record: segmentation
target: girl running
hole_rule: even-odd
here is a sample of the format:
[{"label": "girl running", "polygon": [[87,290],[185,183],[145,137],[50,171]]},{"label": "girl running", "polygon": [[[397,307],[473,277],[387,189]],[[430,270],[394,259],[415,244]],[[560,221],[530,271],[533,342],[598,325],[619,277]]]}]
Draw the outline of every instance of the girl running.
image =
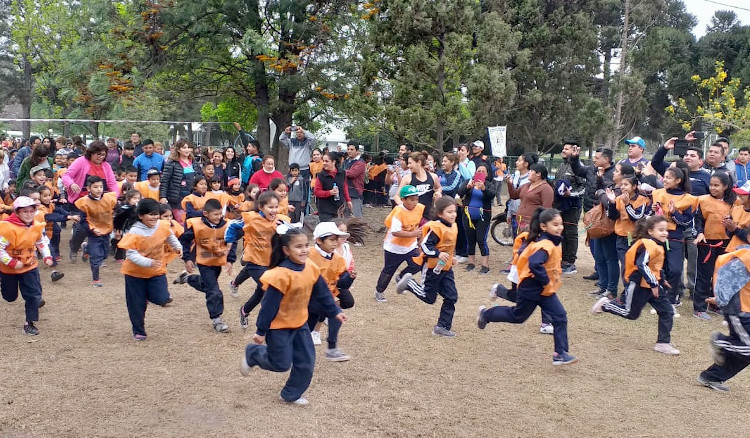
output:
[{"label": "girl running", "polygon": [[562,252],[560,247],[564,225],[560,213],[554,208],[545,209],[540,207],[536,210],[531,219],[527,247],[518,258],[519,283],[515,307],[497,306],[487,309],[484,305],[478,308],[477,326],[483,330],[489,322],[505,322],[517,324],[525,322],[538,306],[549,314],[554,330],[554,346],[553,365],[565,365],[577,362],[577,358],[569,354],[567,327],[567,314],[556,293],[561,284],[561,266]]},{"label": "girl running", "polygon": [[621,269],[621,275],[624,286],[627,286],[624,276],[625,262],[625,255],[634,240],[632,234],[635,228],[635,222],[644,217],[651,211],[650,201],[648,197],[640,195],[638,187],[639,183],[635,175],[622,176],[620,183],[621,196],[616,196],[616,192],[609,188],[606,189],[606,195],[609,201],[608,208],[608,217],[615,222],[614,230],[617,237],[616,243],[616,247]]}]

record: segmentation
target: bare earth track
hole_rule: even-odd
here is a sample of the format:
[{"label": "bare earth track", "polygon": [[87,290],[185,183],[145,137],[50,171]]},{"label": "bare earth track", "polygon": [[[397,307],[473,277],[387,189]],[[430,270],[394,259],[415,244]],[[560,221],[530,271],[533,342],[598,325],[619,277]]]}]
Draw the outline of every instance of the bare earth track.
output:
[{"label": "bare earth track", "polygon": [[[483,333],[475,325],[476,306],[487,303],[487,292],[492,282],[508,282],[499,272],[511,251],[491,243],[491,274],[483,275],[456,270],[459,296],[453,329],[459,334],[453,340],[431,336],[440,305],[428,306],[409,295],[397,296],[393,287],[387,291],[388,303],[377,304],[371,295],[382,264],[381,234],[371,234],[366,246],[354,249],[359,274],[353,289],[357,302],[341,332],[340,347],[354,358],[346,363],[325,362],[321,348],[307,407],[286,406],[277,399],[287,375],[256,370],[251,378],[242,378],[238,369],[240,357],[254,330],[241,331],[236,312],[255,286],[251,279],[241,287],[241,299],[229,297],[226,274],[221,277],[229,334],[213,333],[202,296],[187,285],[170,287],[174,301],[169,307],[149,306],[146,318],[147,342],[133,342],[124,299],[124,284],[117,265],[111,258],[103,272],[104,288],[92,288],[87,264],[67,262],[67,232],[63,234],[64,280],[51,285],[48,270],[41,270],[46,306],[41,310],[40,337],[22,336],[23,301],[0,304],[0,437],[57,437],[148,436],[154,437],[353,436],[624,436],[747,437],[750,423],[750,374],[748,370],[729,382],[733,392],[721,395],[697,385],[695,378],[709,363],[708,334],[722,328],[719,318],[707,323],[692,319],[688,300],[673,330],[673,344],[683,352],[678,358],[653,352],[657,318],[646,311],[639,321],[631,322],[609,315],[589,316],[591,283],[580,278],[593,270],[589,250],[580,247],[579,274],[564,279],[560,297],[568,312],[571,350],[581,361],[568,367],[552,367],[552,336],[538,334],[539,313],[521,326],[490,324]],[[365,209],[375,229],[380,228],[386,209]],[[170,265],[170,282],[182,268],[180,261]]]}]

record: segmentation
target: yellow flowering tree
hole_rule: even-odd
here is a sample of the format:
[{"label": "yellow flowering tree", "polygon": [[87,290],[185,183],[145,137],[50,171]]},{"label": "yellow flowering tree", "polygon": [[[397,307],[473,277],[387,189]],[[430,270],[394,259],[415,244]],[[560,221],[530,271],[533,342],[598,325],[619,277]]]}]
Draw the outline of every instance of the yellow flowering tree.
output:
[{"label": "yellow flowering tree", "polygon": [[667,107],[666,111],[674,118],[679,121],[685,130],[689,131],[699,122],[712,125],[716,132],[721,135],[732,134],[734,138],[750,138],[750,91],[750,87],[743,87],[739,78],[728,79],[728,75],[724,68],[724,61],[716,61],[714,76],[705,79],[696,74],[691,78],[697,88],[697,103],[693,109],[684,98],[678,98],[674,104]]}]

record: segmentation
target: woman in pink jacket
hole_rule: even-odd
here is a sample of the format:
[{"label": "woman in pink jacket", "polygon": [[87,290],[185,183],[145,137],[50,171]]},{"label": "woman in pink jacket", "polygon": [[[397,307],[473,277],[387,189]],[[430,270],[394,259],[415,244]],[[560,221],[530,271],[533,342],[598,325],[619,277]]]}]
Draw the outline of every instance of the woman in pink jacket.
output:
[{"label": "woman in pink jacket", "polygon": [[85,189],[86,183],[87,176],[100,176],[105,182],[105,192],[115,192],[119,197],[119,191],[113,171],[109,163],[105,161],[107,153],[107,147],[103,141],[96,140],[89,145],[84,156],[75,160],[62,177],[63,184],[66,190],[68,204],[73,204],[78,199],[88,194]]}]

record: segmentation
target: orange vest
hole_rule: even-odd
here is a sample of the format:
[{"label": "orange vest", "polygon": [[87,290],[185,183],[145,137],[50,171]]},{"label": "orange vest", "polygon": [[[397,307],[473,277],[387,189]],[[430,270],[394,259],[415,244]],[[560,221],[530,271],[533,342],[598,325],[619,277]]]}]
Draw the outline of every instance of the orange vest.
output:
[{"label": "orange vest", "polygon": [[[173,261],[178,258],[178,254],[166,240],[164,243],[165,260],[165,264],[171,263]],[[175,237],[179,238],[184,232],[184,227],[175,220],[170,220],[170,227]]]},{"label": "orange vest", "polygon": [[97,228],[102,235],[111,233],[113,229],[113,221],[114,209],[117,203],[117,195],[113,192],[107,192],[102,195],[101,199],[97,201],[88,196],[82,197],[75,201],[75,205],[86,214],[86,219],[90,228]]},{"label": "orange vest", "polygon": [[402,231],[407,231],[407,232],[416,230],[421,222],[425,206],[422,204],[418,204],[413,210],[408,210],[404,207],[400,205],[393,208],[389,215],[385,219],[384,223],[388,230],[387,234],[385,239],[391,243],[404,247],[408,247],[415,243],[418,237],[397,237],[392,235],[390,231],[393,219],[396,218],[402,223]]},{"label": "orange vest", "polygon": [[191,218],[186,221],[186,228],[192,228],[195,234],[195,240],[196,260],[197,264],[205,266],[224,266],[227,262],[228,246],[224,239],[225,233],[228,223],[226,220],[224,226],[217,228],[212,228],[203,223],[203,218]]},{"label": "orange vest", "polygon": [[49,188],[53,197],[53,198],[59,196],[59,189],[55,180],[54,184],[52,181],[47,181],[46,183],[45,181],[45,186]]},{"label": "orange vest", "polygon": [[279,200],[278,214],[282,214],[287,215],[289,211],[289,206],[288,197],[284,197]]},{"label": "orange vest", "polygon": [[[750,212],[744,210],[744,209],[741,205],[732,207],[730,214],[733,221],[736,223],[738,228],[742,228],[744,229],[750,227]],[[748,244],[735,236],[733,236],[728,245],[726,249],[726,253],[731,252],[736,250],[739,245]]]},{"label": "orange vest", "polygon": [[733,206],[708,194],[704,195],[698,197],[698,205],[701,210],[702,216],[704,220],[704,235],[706,239],[715,240],[723,240],[728,239],[725,227],[721,224],[724,217],[729,216]]},{"label": "orange vest", "polygon": [[[225,208],[229,202],[229,196],[226,192],[222,191],[219,193],[215,193],[211,191],[206,193],[205,198],[206,201],[210,199],[215,199],[219,201],[222,206],[222,208]],[[204,204],[205,206],[205,201]]]},{"label": "orange vest", "polygon": [[61,168],[54,173],[53,178],[53,184],[57,189],[59,179],[68,171],[67,167],[65,168]]},{"label": "orange vest", "polygon": [[42,222],[46,223],[45,231],[46,235],[51,238],[53,232],[54,222],[47,223],[45,217],[46,214],[54,213],[55,205],[56,204],[52,203],[48,206],[40,203],[38,207],[37,212],[35,217],[35,221]]},{"label": "orange vest", "polygon": [[150,278],[166,274],[167,270],[166,265],[166,255],[164,249],[168,237],[172,234],[169,222],[165,220],[159,220],[156,231],[150,236],[143,236],[130,233],[125,234],[118,244],[118,247],[126,251],[130,249],[136,250],[142,256],[155,260],[161,261],[162,265],[158,268],[138,266],[126,258],[121,267],[121,274],[139,278]]},{"label": "orange vest", "polygon": [[[615,222],[614,228],[615,232],[618,236],[626,237],[635,230],[635,224],[628,216],[624,202],[618,197],[616,200],[616,207],[620,216]],[[639,195],[635,200],[631,199],[630,204],[634,209],[638,209],[649,203],[649,198]]]},{"label": "orange vest", "polygon": [[202,210],[205,203],[207,199],[211,199],[204,196],[200,197],[194,194],[189,195],[184,197],[181,203],[182,210],[186,210],[187,201],[188,202],[192,203],[194,210]]},{"label": "orange vest", "polygon": [[[716,260],[713,282],[713,287],[716,287],[717,276],[719,268],[733,259],[736,258],[740,259],[746,267],[750,267],[750,249],[743,248],[738,250],[718,256]],[[750,312],[750,281],[740,290],[740,308],[741,312]]]},{"label": "orange vest", "polygon": [[149,198],[154,200],[159,201],[159,188],[151,189],[148,181],[141,181],[134,184],[134,189],[141,193],[142,199],[146,199]]},{"label": "orange vest", "polygon": [[270,221],[256,212],[242,213],[244,239],[244,249],[243,260],[261,266],[269,266],[271,257],[271,240],[274,234],[277,225],[276,220]]},{"label": "orange vest", "polygon": [[533,278],[534,276],[529,267],[529,258],[538,251],[544,251],[548,254],[548,258],[544,265],[550,281],[544,288],[541,294],[543,296],[550,296],[556,292],[561,285],[561,272],[562,250],[560,245],[556,245],[551,241],[547,239],[542,239],[535,242],[531,242],[524,250],[518,259],[517,267],[519,275],[519,285],[525,278]]},{"label": "orange vest", "polygon": [[240,204],[244,202],[245,197],[244,193],[240,193],[236,195],[231,195],[230,193],[226,193],[226,198],[230,205],[234,206]]},{"label": "orange vest", "polygon": [[689,194],[685,194],[677,196],[670,194],[664,189],[655,189],[652,194],[653,204],[660,203],[665,217],[667,220],[667,226],[669,231],[676,230],[677,226],[669,212],[669,207],[670,201],[674,201],[676,210],[682,213],[689,208],[692,208],[694,212],[697,207],[697,198]]},{"label": "orange vest", "polygon": [[[457,241],[457,237],[458,229],[455,223],[449,228],[439,220],[435,220],[425,224],[422,230],[422,241],[424,242],[427,234],[431,232],[437,236],[439,240],[435,248],[440,252],[444,252],[449,254],[449,261],[443,266],[442,270],[447,271],[451,269],[455,252],[455,248]],[[427,264],[427,269],[432,269],[436,267],[439,261],[438,257],[433,257],[425,258],[423,253],[413,259],[418,263],[416,264],[422,264],[425,259]]]},{"label": "orange vest", "polygon": [[518,234],[514,240],[513,247],[513,255],[511,265],[517,265],[520,254],[520,249],[524,242],[527,238],[529,234],[528,230]]},{"label": "orange vest", "polygon": [[45,223],[34,221],[30,227],[16,225],[8,221],[0,221],[0,236],[8,241],[6,248],[6,252],[13,258],[19,260],[24,266],[20,269],[14,269],[0,262],[0,272],[7,274],[19,274],[27,272],[37,267],[38,263],[36,252],[36,242],[41,239],[44,231]]},{"label": "orange vest", "polygon": [[322,161],[318,162],[311,161],[309,164],[309,171],[311,175],[311,182],[310,186],[315,188],[315,183],[317,176],[318,173],[322,171],[323,167],[323,163]]},{"label": "orange vest", "polygon": [[[649,255],[648,267],[659,282],[661,279],[661,271],[663,267],[665,256],[665,251],[663,247],[649,238],[642,238],[635,242],[626,253],[625,260],[625,278],[629,279],[632,274],[639,269],[636,264],[636,255],[639,247],[643,246]],[[650,289],[651,287],[646,280],[642,278],[640,284],[641,287]]]},{"label": "orange vest", "polygon": [[308,317],[308,308],[313,287],[320,277],[320,270],[313,262],[308,262],[301,272],[282,267],[276,267],[267,271],[261,276],[260,281],[265,291],[270,285],[280,291],[283,295],[277,314],[271,323],[270,329],[297,329],[307,323]]},{"label": "orange vest", "polygon": [[333,256],[330,260],[321,255],[317,248],[311,248],[309,255],[309,260],[313,262],[320,270],[320,274],[327,284],[329,289],[335,298],[338,296],[340,292],[337,287],[337,284],[340,278],[347,270],[346,263],[343,257],[336,253],[333,253]]}]

